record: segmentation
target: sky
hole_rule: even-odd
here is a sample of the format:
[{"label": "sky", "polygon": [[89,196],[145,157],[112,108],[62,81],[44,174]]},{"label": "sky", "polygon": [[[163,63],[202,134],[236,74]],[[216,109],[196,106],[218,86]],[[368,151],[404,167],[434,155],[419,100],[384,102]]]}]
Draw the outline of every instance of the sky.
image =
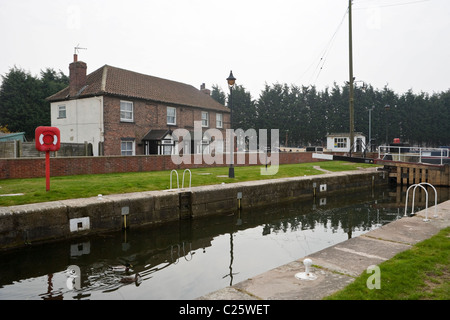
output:
[{"label": "sky", "polygon": [[[78,60],[86,62],[89,74],[106,64],[116,67],[189,84],[199,89],[203,82],[208,89],[215,85],[228,93],[226,79],[232,69],[237,84],[242,85],[256,100],[265,87],[277,83],[301,86],[313,85],[320,90],[336,85],[343,86],[349,79],[349,47],[348,0],[148,0],[0,0],[0,75],[4,76],[15,66],[37,76],[48,67],[68,75],[76,46],[87,49],[78,49]],[[353,0],[352,10],[353,40],[353,71],[356,85],[370,84],[377,89],[389,88],[400,94],[407,91],[432,93],[450,90],[450,0]]]}]

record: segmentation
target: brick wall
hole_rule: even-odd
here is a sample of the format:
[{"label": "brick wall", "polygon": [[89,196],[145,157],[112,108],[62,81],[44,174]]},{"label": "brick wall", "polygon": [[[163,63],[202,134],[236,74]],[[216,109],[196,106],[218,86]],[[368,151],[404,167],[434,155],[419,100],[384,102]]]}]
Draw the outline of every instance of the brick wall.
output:
[{"label": "brick wall", "polygon": [[[157,106],[148,104],[146,102],[137,100],[128,100],[104,96],[104,155],[121,155],[121,138],[134,138],[136,142],[136,153],[138,154],[142,154],[143,150],[137,146],[137,144],[157,121],[158,117],[156,117]],[[130,101],[133,102],[134,122],[120,122],[120,100]]]},{"label": "brick wall", "polygon": [[[194,121],[201,121],[201,109],[184,106],[152,103],[152,102],[141,100],[123,99],[104,95],[104,155],[121,155],[121,139],[128,138],[135,140],[136,155],[144,155],[144,148],[141,144],[141,140],[150,129],[155,130],[168,130],[167,119],[167,106],[176,107],[176,126],[169,126],[173,130],[180,128],[184,128],[190,130],[194,130]],[[120,100],[133,102],[134,122],[120,122]],[[207,109],[209,117],[209,128],[216,128],[216,112]],[[225,137],[225,130],[229,125],[229,114],[223,112],[223,137]]]},{"label": "brick wall", "polygon": [[[149,156],[116,156],[94,157],[78,157],[50,158],[50,164],[51,176],[64,176],[69,175],[92,174],[132,172],[154,171],[205,167],[228,166],[227,161],[228,155],[223,155],[223,164],[219,164],[215,163],[210,165],[204,163],[195,165],[193,157],[190,164],[182,164],[178,166],[173,163],[171,156],[165,156],[151,155]],[[45,159],[41,158],[21,158],[17,159],[0,159],[0,179],[13,179],[28,178],[45,177]],[[279,153],[279,164],[288,164],[312,162],[321,161],[312,157],[312,152],[288,152],[284,153]],[[249,159],[249,155],[245,154],[245,164],[240,164],[235,154],[235,166],[248,165]]]}]

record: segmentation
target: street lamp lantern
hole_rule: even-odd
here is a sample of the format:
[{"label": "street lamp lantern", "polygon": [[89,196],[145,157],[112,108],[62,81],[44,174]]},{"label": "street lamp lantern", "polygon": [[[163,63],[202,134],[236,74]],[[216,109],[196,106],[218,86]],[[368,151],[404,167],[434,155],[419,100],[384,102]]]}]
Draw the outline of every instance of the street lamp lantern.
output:
[{"label": "street lamp lantern", "polygon": [[[232,71],[230,71],[230,75],[229,76],[226,80],[227,80],[230,91],[229,103],[230,109],[230,129],[232,129],[233,117],[233,97],[232,92],[233,94],[233,88],[235,84],[236,79],[233,75]],[[233,153],[234,149],[234,136],[232,132],[232,130],[230,130],[230,135],[229,139],[230,139],[229,143],[230,147],[230,161],[229,174],[229,178],[234,178],[234,166],[233,168],[234,157]]]},{"label": "street lamp lantern", "polygon": [[230,73],[230,74],[228,78],[226,79],[230,88],[231,89],[232,89],[235,83],[236,79],[233,75],[231,70]]}]

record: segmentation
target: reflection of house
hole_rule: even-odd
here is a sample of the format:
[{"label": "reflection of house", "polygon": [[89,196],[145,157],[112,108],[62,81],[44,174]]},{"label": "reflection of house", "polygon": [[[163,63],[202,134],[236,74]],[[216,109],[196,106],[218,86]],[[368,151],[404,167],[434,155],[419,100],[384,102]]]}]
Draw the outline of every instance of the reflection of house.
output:
[{"label": "reflection of house", "polygon": [[[350,133],[335,133],[333,134],[327,134],[327,149],[336,152],[350,152]],[[364,151],[366,144],[365,136],[359,132],[355,132],[354,135],[353,152],[360,152]]]},{"label": "reflection of house", "polygon": [[[88,75],[86,74],[87,64],[77,60],[77,55],[74,55],[74,62],[70,64],[70,86],[46,99],[51,102],[51,125],[59,128],[61,132],[61,142],[93,143],[94,155],[127,155],[170,154],[174,152],[174,147],[178,141],[172,134],[173,129],[183,128],[189,131],[194,131],[194,121],[201,121],[202,129],[216,128],[220,130],[225,138],[225,129],[229,128],[230,110],[213,99],[202,84],[201,91],[189,85],[138,73],[106,65]],[[205,141],[192,141],[192,151],[200,150]]]}]

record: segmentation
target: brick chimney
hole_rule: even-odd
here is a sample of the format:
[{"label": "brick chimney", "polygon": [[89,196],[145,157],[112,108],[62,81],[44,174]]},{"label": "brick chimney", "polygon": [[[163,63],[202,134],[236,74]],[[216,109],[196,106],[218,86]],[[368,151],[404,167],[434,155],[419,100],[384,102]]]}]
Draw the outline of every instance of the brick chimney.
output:
[{"label": "brick chimney", "polygon": [[75,97],[80,90],[86,85],[87,73],[87,64],[84,62],[78,60],[77,54],[74,54],[74,60],[69,66],[69,93],[70,97]]},{"label": "brick chimney", "polygon": [[208,88],[207,90],[206,87],[205,83],[202,83],[200,88],[200,92],[201,91],[206,94],[209,95],[211,94],[211,92]]}]

